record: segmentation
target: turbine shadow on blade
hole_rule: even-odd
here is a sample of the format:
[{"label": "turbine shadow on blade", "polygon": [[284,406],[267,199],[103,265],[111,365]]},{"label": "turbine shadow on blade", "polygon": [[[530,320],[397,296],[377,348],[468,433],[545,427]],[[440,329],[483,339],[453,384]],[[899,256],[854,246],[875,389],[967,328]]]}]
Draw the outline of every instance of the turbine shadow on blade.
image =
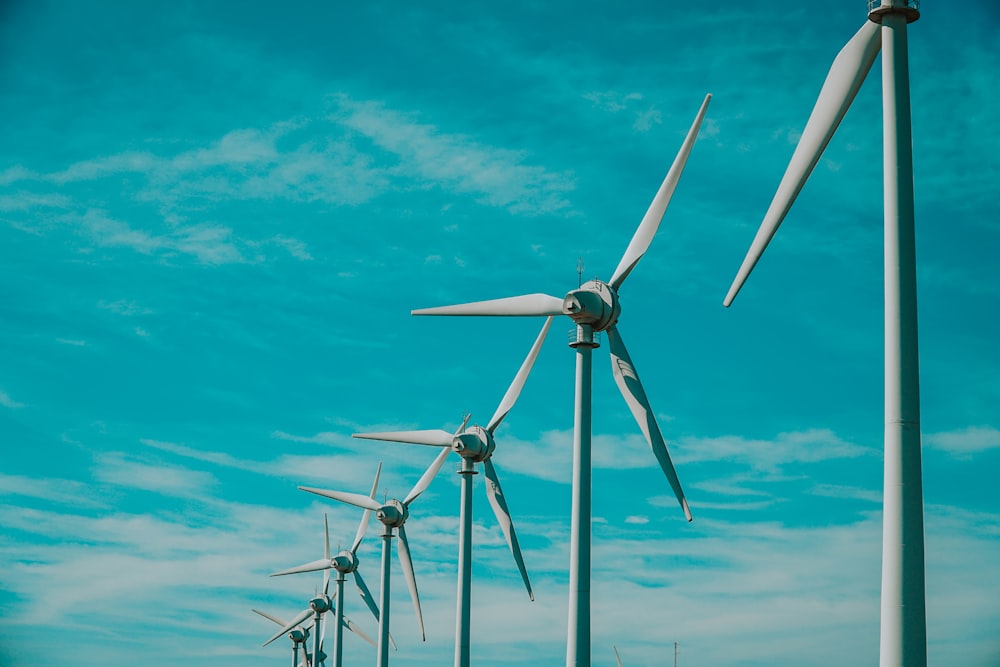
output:
[{"label": "turbine shadow on blade", "polygon": [[358,438],[442,447],[445,453],[455,451],[462,459],[462,489],[460,511],[460,524],[456,643],[456,667],[466,667],[469,663],[471,623],[472,477],[476,473],[475,464],[482,463],[487,480],[486,489],[488,499],[520,573],[530,599],[535,600],[508,506],[492,459],[496,446],[495,431],[513,407],[525,383],[551,325],[551,315],[545,321],[528,354],[486,427],[475,425],[467,428],[468,416],[454,434],[440,430],[383,432],[353,435]]},{"label": "turbine shadow on blade", "polygon": [[919,393],[916,262],[914,224],[914,204],[907,40],[907,24],[920,18],[916,0],[869,1],[869,19],[837,54],[793,155],[759,229],[723,302],[730,306],[782,222],[842,120],[881,50],[882,57],[884,201],[884,319],[885,409],[882,574],[880,636],[880,665],[925,665],[927,660],[925,582]]},{"label": "turbine shadow on blade", "polygon": [[369,495],[299,486],[301,490],[362,508],[368,511],[374,511],[377,519],[383,524],[383,537],[381,579],[381,612],[379,616],[378,665],[384,667],[388,665],[389,622],[390,562],[392,537],[399,536],[399,559],[415,610],[422,640],[426,640],[423,620],[407,537],[404,525],[409,516],[409,507],[426,489],[436,475],[450,450],[446,449],[437,456],[416,484],[402,501],[395,499],[380,503],[374,500],[375,486]]},{"label": "turbine shadow on blade", "polygon": [[551,316],[562,314],[569,316],[577,326],[576,339],[569,344],[575,349],[577,363],[574,432],[573,497],[571,523],[571,538],[569,634],[567,641],[567,665],[575,667],[590,665],[590,602],[589,598],[591,510],[590,501],[591,471],[591,351],[599,345],[594,333],[607,330],[611,349],[612,372],[619,390],[630,409],[671,487],[688,521],[692,516],[655,417],[617,325],[621,312],[618,292],[648,249],[658,229],[691,152],[710,100],[709,94],[704,100],[673,162],[612,275],[609,281],[592,280],[569,292],[562,298],[538,293],[457,305],[413,310],[412,315],[485,316]]}]

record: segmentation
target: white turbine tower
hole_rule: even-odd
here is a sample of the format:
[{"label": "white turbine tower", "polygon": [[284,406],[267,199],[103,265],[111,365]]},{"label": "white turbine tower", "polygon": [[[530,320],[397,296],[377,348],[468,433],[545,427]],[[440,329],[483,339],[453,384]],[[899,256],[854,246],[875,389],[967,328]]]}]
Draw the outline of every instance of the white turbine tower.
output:
[{"label": "white turbine tower", "polygon": [[[311,599],[307,608],[299,613],[293,620],[286,624],[263,645],[266,646],[286,632],[291,632],[306,621],[311,614],[313,618],[312,625],[315,629],[313,656],[318,656],[315,660],[317,665],[325,660],[326,656],[323,652],[326,625],[322,618],[327,611],[334,611],[336,620],[336,667],[341,665],[342,628],[347,627],[374,646],[374,642],[348,618],[343,615],[342,605],[343,599],[343,575],[338,576],[338,587],[333,596],[329,596],[330,567],[317,567],[317,563],[330,564],[329,533],[327,518],[324,513],[325,545],[325,559],[270,575],[277,576],[302,572],[324,570],[322,593],[318,593]],[[368,515],[362,519],[362,525],[367,526]],[[336,605],[333,599],[339,595],[341,603]],[[272,620],[270,616],[257,612]],[[358,533],[363,537],[363,531]],[[379,617],[375,609],[376,618]]]},{"label": "white turbine tower", "polygon": [[462,478],[460,516],[460,525],[455,667],[467,667],[470,663],[472,517],[472,476],[476,474],[475,464],[482,462],[488,482],[486,486],[488,498],[517,565],[531,600],[533,594],[510,514],[492,459],[496,444],[493,434],[514,405],[529,374],[551,324],[551,317],[546,320],[531,349],[485,429],[478,425],[466,428],[468,417],[455,434],[440,430],[403,431],[357,434],[353,437],[451,448],[462,457],[462,466],[459,472]]},{"label": "white turbine tower", "polygon": [[381,581],[381,613],[379,619],[379,637],[377,645],[377,666],[384,667],[388,666],[390,568],[392,531],[397,531],[399,539],[399,557],[417,617],[422,640],[426,640],[422,616],[409,547],[404,525],[409,516],[409,505],[424,492],[439,470],[450,450],[445,449],[436,458],[407,496],[401,501],[394,499],[381,504],[369,496],[354,493],[325,490],[300,486],[299,489],[375,512],[377,519],[384,525],[383,534]]},{"label": "white turbine tower", "polygon": [[848,109],[881,48],[883,87],[884,238],[885,267],[885,420],[880,661],[881,667],[926,666],[926,631],[918,362],[912,152],[907,45],[907,24],[919,18],[918,2],[911,0],[870,0],[868,20],[836,57],[775,196],[723,304],[730,305],[794,201]]},{"label": "white turbine tower", "polygon": [[568,315],[577,325],[576,338],[570,345],[576,352],[576,378],[574,420],[573,495],[571,514],[570,579],[567,660],[568,667],[587,667],[591,664],[590,629],[591,512],[591,350],[599,345],[595,332],[608,331],[613,375],[620,390],[666,476],[689,522],[691,514],[648,400],[616,325],[621,311],[618,294],[621,285],[647,250],[658,228],[694,143],[711,97],[707,95],[701,106],[679,152],[634,235],[609,282],[593,279],[560,298],[544,294],[531,294],[487,301],[412,311],[413,315],[532,316]]},{"label": "white turbine tower", "polygon": [[[342,647],[343,629],[345,625],[374,645],[372,641],[343,615],[343,594],[344,582],[347,574],[353,574],[358,591],[377,621],[379,617],[379,611],[374,599],[358,570],[359,563],[357,551],[367,531],[371,510],[365,509],[358,527],[352,547],[348,550],[343,550],[331,559],[327,518],[324,514],[326,533],[323,558],[275,573],[270,576],[279,576],[316,571],[325,571],[324,588],[328,585],[329,569],[337,570],[336,583],[337,587],[333,597],[338,598],[341,602],[335,606],[335,667],[342,667]],[[381,462],[377,469],[370,496],[374,498],[378,483],[381,467]]]}]

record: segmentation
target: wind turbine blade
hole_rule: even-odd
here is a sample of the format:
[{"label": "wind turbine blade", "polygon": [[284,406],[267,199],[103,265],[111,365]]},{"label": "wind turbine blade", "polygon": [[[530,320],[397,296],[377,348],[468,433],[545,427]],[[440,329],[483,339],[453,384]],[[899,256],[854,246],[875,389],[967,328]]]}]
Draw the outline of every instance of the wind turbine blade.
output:
[{"label": "wind turbine blade", "polygon": [[376,643],[347,617],[343,616],[343,625],[362,638],[374,647],[376,646]]},{"label": "wind turbine blade", "polygon": [[335,500],[366,509],[376,511],[382,506],[370,497],[360,494],[319,489],[310,487],[299,486],[298,489]]},{"label": "wind turbine blade", "polygon": [[514,528],[510,512],[505,500],[501,486],[491,459],[485,459],[484,468],[487,481],[486,486],[489,500],[498,521],[517,565],[531,600],[535,600]]},{"label": "wind turbine blade", "polygon": [[728,307],[732,302],[763,253],[777,229],[787,214],[850,106],[878,54],[881,44],[881,26],[867,20],[864,25],[840,51],[833,63],[800,139],[768,210],[723,303]]},{"label": "wind turbine blade", "polygon": [[308,608],[301,612],[290,622],[286,624],[261,646],[266,646],[278,638],[290,631],[295,627],[299,625],[309,618],[309,616],[313,613],[312,609]]},{"label": "wind turbine blade", "polygon": [[281,576],[299,573],[319,571],[322,570],[329,570],[332,566],[329,558],[317,560],[308,563],[271,574],[271,577]]},{"label": "wind turbine blade", "polygon": [[324,557],[329,560],[330,556],[330,542],[329,537],[328,518],[326,513],[324,513],[324,535],[325,539],[324,544]]},{"label": "wind turbine blade", "polygon": [[617,327],[612,327],[607,330],[614,378],[623,396],[666,476],[681,506],[688,521],[692,521],[691,513],[662,436],[636,370],[628,353]]},{"label": "wind turbine blade", "polygon": [[[370,508],[364,510],[356,535],[355,539],[351,548],[351,552],[355,555],[367,531],[371,512]],[[380,462],[378,465],[372,488],[369,496],[373,501],[376,493],[382,463]]]},{"label": "wind turbine blade", "polygon": [[256,609],[252,609],[253,612],[261,616],[282,627],[286,625],[286,621],[280,618],[267,613]]},{"label": "wind turbine blade", "polygon": [[615,654],[618,665],[618,667],[623,667],[623,664],[621,659],[618,653],[617,649],[615,645],[613,645],[613,649]]},{"label": "wind turbine blade", "polygon": [[445,431],[438,429],[436,430],[422,430],[385,432],[352,434],[354,438],[375,440],[444,447],[452,446],[453,435]]},{"label": "wind turbine blade", "polygon": [[360,574],[359,570],[354,570],[354,579],[360,595],[376,620],[377,622],[380,619],[379,610],[374,598],[371,593]]},{"label": "wind turbine blade", "polygon": [[426,641],[421,609],[409,547],[404,526],[400,525],[398,529],[399,543],[399,556],[403,571],[404,577],[406,581],[414,607],[420,630],[422,641]]},{"label": "wind turbine blade", "polygon": [[612,277],[609,284],[617,290],[647,250],[661,222],[671,198],[674,192],[696,139],[711,98],[710,93],[705,98],[676,157],[643,218]]},{"label": "wind turbine blade", "polygon": [[420,309],[411,311],[411,315],[472,316],[535,316],[558,315],[563,314],[563,299],[539,293],[449,306]]},{"label": "wind turbine blade", "polygon": [[546,320],[532,347],[486,428],[492,434],[512,408],[516,401],[523,387],[536,359],[550,327],[553,317],[549,316]]},{"label": "wind turbine blade", "polygon": [[408,507],[418,496],[424,492],[439,470],[447,456],[451,453],[451,448],[442,450],[404,500],[403,504]]},{"label": "wind turbine blade", "polygon": [[[328,521],[327,514],[324,513],[324,556],[329,562],[330,556],[330,547]],[[328,596],[329,592],[330,574],[329,568],[323,568],[323,594]]]}]

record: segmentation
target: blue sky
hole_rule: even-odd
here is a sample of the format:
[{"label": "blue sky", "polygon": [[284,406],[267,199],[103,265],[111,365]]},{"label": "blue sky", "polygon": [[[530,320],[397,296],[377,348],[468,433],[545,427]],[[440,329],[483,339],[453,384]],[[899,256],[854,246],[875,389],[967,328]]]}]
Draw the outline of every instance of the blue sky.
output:
[{"label": "blue sky", "polygon": [[[714,94],[702,131],[657,237],[623,290],[621,329],[657,414],[696,519],[688,525],[611,379],[605,346],[595,352],[593,664],[614,664],[613,643],[627,665],[666,664],[679,641],[681,665],[874,665],[878,654],[882,416],[881,89],[877,64],[797,203],[731,310],[720,304],[772,196],[833,57],[865,20],[865,3],[628,3],[337,3],[155,4],[7,2],[0,9],[0,317],[0,664],[21,667],[43,655],[84,665],[271,665],[287,658],[287,641],[259,647],[273,629],[251,606],[290,618],[312,594],[320,576],[270,579],[267,574],[320,556],[324,511],[336,545],[351,542],[360,511],[300,493],[298,484],[363,492],[383,460],[383,492],[402,497],[434,456],[425,448],[351,440],[353,431],[448,427],[488,421],[541,325],[541,320],[411,318],[411,308],[575,287],[578,257],[586,275],[609,278],[706,93]],[[1000,508],[993,481],[1000,472],[1000,290],[995,273],[1000,226],[997,210],[1000,12],[991,0],[971,0],[959,10],[931,1],[910,29],[920,327],[929,657],[932,664],[995,665],[1000,656]],[[565,319],[557,320],[517,405],[501,427],[495,457],[537,597],[530,603],[476,477],[472,655],[476,664],[560,664],[565,654],[573,366]],[[422,644],[404,586],[393,586],[394,665],[447,664],[453,654],[458,495],[453,460],[414,506],[408,528],[428,631]],[[359,553],[367,583],[378,590],[377,524]],[[344,654],[354,663],[375,660],[372,647],[348,635]],[[377,627],[352,593],[344,611],[371,635]]]}]

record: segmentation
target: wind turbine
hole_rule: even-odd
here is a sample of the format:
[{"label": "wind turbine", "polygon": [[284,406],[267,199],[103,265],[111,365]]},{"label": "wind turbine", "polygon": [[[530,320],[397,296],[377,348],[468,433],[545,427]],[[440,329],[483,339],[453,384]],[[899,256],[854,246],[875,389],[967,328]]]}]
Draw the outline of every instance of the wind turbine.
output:
[{"label": "wind turbine", "polygon": [[621,311],[617,292],[648,248],[658,228],[694,143],[711,97],[707,95],[675,159],[610,280],[606,282],[597,279],[584,283],[561,298],[539,293],[458,305],[414,310],[412,315],[533,316],[568,315],[577,325],[576,338],[569,344],[576,350],[576,375],[574,421],[573,483],[571,521],[569,614],[567,646],[567,665],[588,667],[590,663],[591,477],[591,424],[592,350],[600,345],[594,332],[607,331],[614,379],[666,476],[688,520],[692,517],[660,431],[634,366],[616,325]]},{"label": "wind turbine", "polygon": [[882,53],[883,107],[885,331],[885,415],[880,661],[882,667],[926,665],[926,633],[923,510],[919,416],[919,389],[913,186],[907,39],[907,24],[920,18],[916,0],[870,0],[868,21],[846,44],[835,59],[782,181],[723,304],[729,306],[784,218],[849,107],[881,49]]},{"label": "wind turbine", "polygon": [[[336,616],[335,627],[335,667],[342,667],[342,647],[343,629],[345,625],[374,645],[372,641],[343,615],[343,594],[344,582],[347,574],[353,574],[358,591],[375,618],[379,620],[379,611],[374,599],[358,570],[359,561],[356,553],[367,531],[371,510],[365,508],[352,547],[339,553],[331,558],[330,554],[328,525],[326,514],[324,514],[325,533],[324,558],[275,573],[270,576],[279,576],[324,570],[324,589],[328,585],[330,568],[337,571],[336,591],[333,597],[338,597],[342,601],[334,607]],[[379,463],[369,497],[374,498],[378,483],[381,467]]]},{"label": "wind turbine", "polygon": [[[288,632],[288,636],[292,643],[293,658],[292,667],[300,667],[298,656],[299,648],[302,645],[304,658],[303,665],[306,667],[310,667],[311,663],[311,658],[307,650],[306,644],[312,623],[306,625],[299,625],[292,627]],[[283,619],[256,609],[252,609],[253,612],[265,618],[282,627],[282,633],[288,624]]]},{"label": "wind turbine", "polygon": [[[333,596],[329,596],[330,568],[329,529],[326,515],[324,513],[325,543],[325,559],[279,572],[270,576],[278,576],[302,572],[323,570],[323,590],[311,599],[307,608],[301,612],[290,622],[286,624],[263,645],[266,646],[283,634],[291,631],[313,615],[313,626],[318,630],[314,636],[314,656],[318,656],[315,661],[317,665],[325,660],[326,656],[322,650],[325,637],[325,625],[322,621],[322,616],[328,611],[334,611],[336,620],[336,667],[341,667],[342,645],[342,627],[347,627],[374,646],[374,642],[348,618],[343,615],[342,605],[343,595],[343,573],[338,578],[338,587]],[[333,599],[339,595],[342,604],[334,604]],[[362,526],[366,527],[368,516],[362,519]],[[363,537],[363,532],[359,527],[359,535]],[[316,566],[321,563],[327,567]]]},{"label": "wind turbine", "polygon": [[298,486],[299,489],[376,512],[376,517],[383,525],[382,569],[381,574],[381,614],[379,618],[379,638],[377,646],[378,667],[388,667],[390,568],[391,544],[394,528],[399,534],[399,557],[417,617],[422,640],[426,640],[422,616],[409,548],[404,525],[409,515],[409,505],[424,492],[439,470],[450,450],[445,449],[435,459],[403,501],[395,499],[380,503],[368,495]]},{"label": "wind turbine", "polygon": [[494,435],[497,428],[512,408],[523,387],[550,327],[552,318],[548,317],[532,347],[492,417],[485,428],[477,425],[466,428],[468,417],[455,434],[442,430],[425,430],[353,434],[357,438],[390,441],[450,448],[462,457],[462,466],[459,472],[462,480],[461,492],[457,611],[455,667],[467,667],[470,663],[472,516],[472,476],[476,474],[476,463],[482,463],[488,482],[486,486],[488,498],[517,565],[531,600],[533,594],[508,507],[494,466],[491,459],[496,446]]}]

